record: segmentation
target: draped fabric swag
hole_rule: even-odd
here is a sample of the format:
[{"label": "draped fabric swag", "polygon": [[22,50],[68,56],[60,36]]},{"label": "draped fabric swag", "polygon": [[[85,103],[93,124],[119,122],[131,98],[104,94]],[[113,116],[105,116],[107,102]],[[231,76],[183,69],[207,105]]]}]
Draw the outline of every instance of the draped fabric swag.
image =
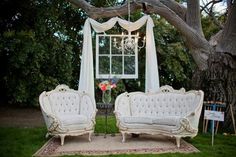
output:
[{"label": "draped fabric swag", "polygon": [[157,59],[156,54],[156,50],[153,31],[154,24],[152,19],[151,17],[147,15],[148,16],[144,16],[135,22],[131,22],[121,19],[117,17],[112,18],[106,22],[102,23],[100,23],[90,18],[88,18],[85,22],[83,32],[83,44],[82,55],[80,75],[79,84],[79,91],[84,91],[88,93],[93,97],[94,97],[94,82],[93,57],[92,46],[91,25],[95,32],[100,33],[104,32],[110,29],[118,22],[118,24],[129,32],[135,31],[141,27],[146,23],[147,23],[146,30],[146,58],[145,87],[145,91],[148,92],[154,92],[158,90],[159,86],[159,77]]}]

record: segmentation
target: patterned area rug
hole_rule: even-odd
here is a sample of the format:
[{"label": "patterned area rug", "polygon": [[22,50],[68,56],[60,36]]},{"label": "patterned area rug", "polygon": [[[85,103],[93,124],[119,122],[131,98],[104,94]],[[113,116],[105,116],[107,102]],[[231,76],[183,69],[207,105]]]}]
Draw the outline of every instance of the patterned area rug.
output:
[{"label": "patterned area rug", "polygon": [[88,136],[84,135],[85,136],[71,137],[66,137],[64,146],[61,146],[59,138],[52,138],[33,155],[37,157],[52,156],[73,155],[77,154],[82,155],[100,155],[121,154],[149,154],[172,153],[177,153],[175,152],[187,153],[200,152],[195,147],[183,140],[181,140],[181,144],[180,148],[176,148],[175,139],[164,136],[139,135],[139,137],[133,138],[131,136],[127,135],[125,144],[121,142],[122,138],[118,133],[116,136],[107,135],[105,139],[104,136],[92,136],[92,142],[88,142]]}]

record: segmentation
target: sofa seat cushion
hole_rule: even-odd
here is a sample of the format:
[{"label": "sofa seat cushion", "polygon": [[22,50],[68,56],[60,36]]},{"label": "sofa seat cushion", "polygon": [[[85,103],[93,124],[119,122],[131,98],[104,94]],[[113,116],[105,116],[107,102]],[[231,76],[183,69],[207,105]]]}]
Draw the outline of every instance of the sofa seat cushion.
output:
[{"label": "sofa seat cushion", "polygon": [[152,118],[150,117],[142,117],[132,116],[128,116],[126,117],[122,117],[121,120],[123,123],[136,124],[152,124]]},{"label": "sofa seat cushion", "polygon": [[75,115],[71,114],[73,115],[62,115],[59,117],[58,118],[63,126],[75,125],[84,124],[88,123],[88,118],[86,116],[82,115]]},{"label": "sofa seat cushion", "polygon": [[163,117],[157,117],[153,118],[153,121],[152,119],[153,124],[160,125],[165,125],[174,126],[179,125],[180,119],[180,117],[176,116],[165,116]]},{"label": "sofa seat cushion", "polygon": [[180,121],[180,117],[176,116],[171,116],[155,117],[146,117],[130,116],[125,116],[127,117],[122,117],[121,120],[123,123],[134,124],[148,124],[153,125],[151,124],[160,125],[177,126],[178,126]]},{"label": "sofa seat cushion", "polygon": [[130,131],[136,132],[140,132],[145,133],[145,130],[149,132],[151,130],[155,132],[158,131],[169,132],[173,132],[171,131],[176,130],[180,127],[176,125],[175,126],[171,125],[159,125],[155,124],[149,125],[151,124],[146,124],[130,123],[125,123],[121,122],[120,125],[121,128],[129,128]]}]

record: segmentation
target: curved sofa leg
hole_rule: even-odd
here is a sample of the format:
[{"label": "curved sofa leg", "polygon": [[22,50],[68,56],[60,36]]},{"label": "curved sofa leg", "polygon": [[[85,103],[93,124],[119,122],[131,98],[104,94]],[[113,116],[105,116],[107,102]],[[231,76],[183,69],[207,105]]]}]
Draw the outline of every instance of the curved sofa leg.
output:
[{"label": "curved sofa leg", "polygon": [[92,132],[89,132],[89,134],[88,138],[89,142],[91,142],[91,138]]},{"label": "curved sofa leg", "polygon": [[180,141],[181,137],[176,137],[176,142],[178,149],[180,146]]},{"label": "curved sofa leg", "polygon": [[62,147],[64,144],[65,135],[60,135],[61,143]]},{"label": "curved sofa leg", "polygon": [[122,143],[126,142],[125,141],[125,132],[121,132],[122,136]]}]

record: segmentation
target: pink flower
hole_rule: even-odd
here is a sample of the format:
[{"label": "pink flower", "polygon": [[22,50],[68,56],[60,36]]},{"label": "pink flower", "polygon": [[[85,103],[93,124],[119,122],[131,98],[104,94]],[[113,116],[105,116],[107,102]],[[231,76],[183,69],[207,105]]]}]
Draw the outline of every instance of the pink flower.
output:
[{"label": "pink flower", "polygon": [[116,84],[112,84],[111,87],[112,88],[116,88],[117,87]]},{"label": "pink flower", "polygon": [[103,91],[106,91],[107,89],[108,88],[104,85],[103,85],[99,88]]},{"label": "pink flower", "polygon": [[112,88],[116,88],[116,84],[114,83],[109,82],[111,81],[104,81],[100,83],[99,83],[98,87],[99,85],[99,87],[102,91],[111,90]]}]

